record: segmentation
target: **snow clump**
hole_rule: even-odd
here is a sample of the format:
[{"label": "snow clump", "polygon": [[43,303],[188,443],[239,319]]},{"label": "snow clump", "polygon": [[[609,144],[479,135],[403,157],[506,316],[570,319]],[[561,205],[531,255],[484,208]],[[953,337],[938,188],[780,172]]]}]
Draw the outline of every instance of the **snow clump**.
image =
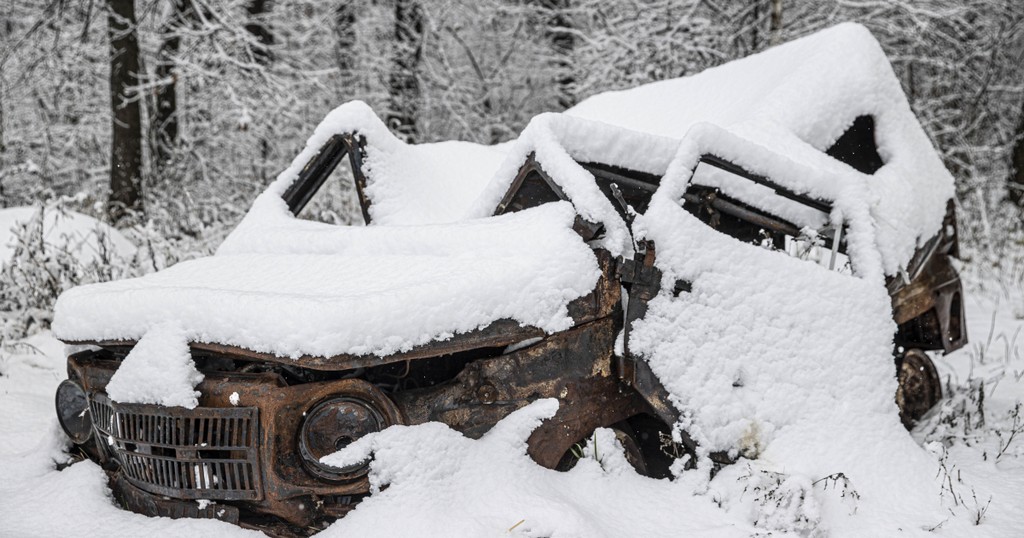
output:
[{"label": "snow clump", "polygon": [[205,377],[196,368],[190,353],[188,335],[179,324],[168,323],[153,327],[136,344],[115,372],[106,388],[107,393],[113,401],[121,403],[156,404],[171,407],[178,406],[193,409],[198,405],[199,391],[193,390]]}]

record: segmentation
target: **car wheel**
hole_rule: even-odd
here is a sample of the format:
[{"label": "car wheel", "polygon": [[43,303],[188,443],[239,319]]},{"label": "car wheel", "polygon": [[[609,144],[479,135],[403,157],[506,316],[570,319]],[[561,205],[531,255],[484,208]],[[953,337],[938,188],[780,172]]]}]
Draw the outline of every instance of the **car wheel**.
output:
[{"label": "car wheel", "polygon": [[908,430],[913,428],[914,424],[929,410],[938,403],[942,396],[941,381],[933,362],[924,352],[918,349],[912,349],[905,352],[898,364],[897,376],[898,384],[896,399],[900,414],[900,419]]}]

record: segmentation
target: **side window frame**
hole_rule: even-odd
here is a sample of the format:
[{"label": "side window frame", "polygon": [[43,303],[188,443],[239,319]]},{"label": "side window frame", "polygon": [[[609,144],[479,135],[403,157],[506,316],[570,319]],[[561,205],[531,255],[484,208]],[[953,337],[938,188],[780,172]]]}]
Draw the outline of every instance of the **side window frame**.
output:
[{"label": "side window frame", "polygon": [[293,215],[298,215],[315,195],[346,156],[349,158],[361,210],[365,224],[370,224],[371,218],[369,212],[371,202],[366,193],[366,177],[362,165],[365,155],[365,138],[353,133],[333,135],[303,168],[296,179],[288,188],[282,196]]}]

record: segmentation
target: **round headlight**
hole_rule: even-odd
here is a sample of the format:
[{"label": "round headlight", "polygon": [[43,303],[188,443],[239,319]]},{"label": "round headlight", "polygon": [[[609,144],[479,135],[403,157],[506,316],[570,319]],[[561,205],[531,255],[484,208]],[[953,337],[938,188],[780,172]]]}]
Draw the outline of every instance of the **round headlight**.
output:
[{"label": "round headlight", "polygon": [[79,385],[70,380],[65,380],[59,386],[56,392],[55,403],[58,420],[65,433],[77,444],[83,443],[89,439],[92,434],[92,422],[87,395]]},{"label": "round headlight", "polygon": [[361,477],[366,473],[368,465],[363,463],[345,467],[334,467],[320,463],[320,459],[341,449],[367,434],[381,430],[386,424],[381,412],[371,404],[356,398],[340,397],[324,401],[316,405],[308,412],[300,433],[299,446],[301,454],[308,470],[318,477],[329,480],[349,480]]}]

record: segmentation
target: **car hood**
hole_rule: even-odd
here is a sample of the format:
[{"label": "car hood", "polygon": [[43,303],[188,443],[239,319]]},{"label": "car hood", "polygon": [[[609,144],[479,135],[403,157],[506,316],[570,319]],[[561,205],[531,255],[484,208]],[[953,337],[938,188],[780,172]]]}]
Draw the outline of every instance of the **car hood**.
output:
[{"label": "car hood", "polygon": [[61,295],[54,310],[53,334],[65,342],[136,341],[153,327],[170,322],[182,325],[191,342],[228,345],[283,357],[353,355],[389,355],[488,326],[497,320],[509,320],[550,333],[573,326],[568,303],[593,291],[601,273],[596,256],[571,228],[575,215],[570,205],[561,202],[502,217],[419,228],[365,228],[315,227],[291,234],[291,245],[286,244],[284,232],[263,242],[236,239],[231,247],[214,256],[183,262],[164,270],[138,278],[78,287]]}]

